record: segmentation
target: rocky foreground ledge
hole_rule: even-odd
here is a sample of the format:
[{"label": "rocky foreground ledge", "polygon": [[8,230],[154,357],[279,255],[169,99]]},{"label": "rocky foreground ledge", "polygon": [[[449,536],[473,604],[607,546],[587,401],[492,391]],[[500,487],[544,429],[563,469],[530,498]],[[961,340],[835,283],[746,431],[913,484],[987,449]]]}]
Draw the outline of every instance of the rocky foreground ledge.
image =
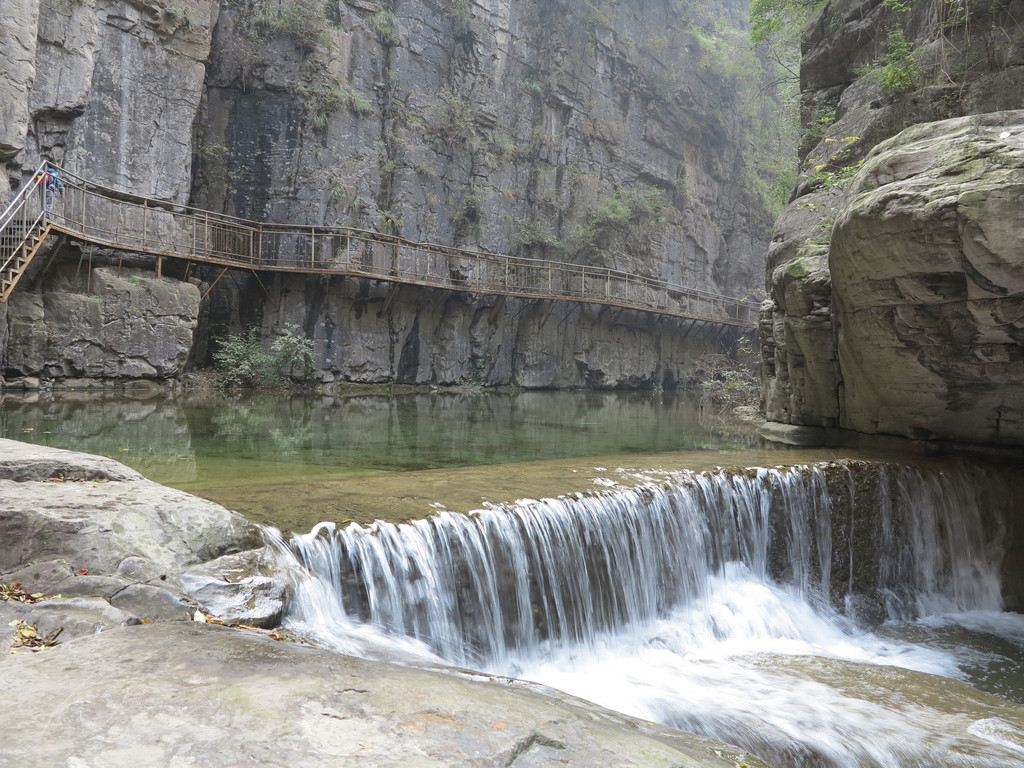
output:
[{"label": "rocky foreground ledge", "polygon": [[[286,599],[285,580],[274,577],[273,559],[258,528],[216,504],[155,484],[116,461],[0,439],[0,583],[9,589],[1,603],[0,687],[9,716],[0,743],[0,765],[66,766],[73,768],[222,765],[511,766],[673,766],[679,768],[765,768],[765,764],[734,747],[624,717],[535,686],[468,673],[458,675],[358,659],[276,638],[282,635],[199,622],[207,614],[231,623],[276,626]],[[19,628],[30,627],[52,647],[16,648]]]}]

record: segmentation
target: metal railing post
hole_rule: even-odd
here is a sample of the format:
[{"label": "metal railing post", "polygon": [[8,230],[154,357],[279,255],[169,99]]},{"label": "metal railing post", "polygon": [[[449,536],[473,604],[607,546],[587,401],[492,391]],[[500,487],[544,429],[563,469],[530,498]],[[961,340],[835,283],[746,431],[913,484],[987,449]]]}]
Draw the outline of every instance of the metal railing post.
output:
[{"label": "metal railing post", "polygon": [[87,212],[88,190],[87,184],[83,179],[82,190],[82,212],[81,233],[86,236],[87,230]]}]

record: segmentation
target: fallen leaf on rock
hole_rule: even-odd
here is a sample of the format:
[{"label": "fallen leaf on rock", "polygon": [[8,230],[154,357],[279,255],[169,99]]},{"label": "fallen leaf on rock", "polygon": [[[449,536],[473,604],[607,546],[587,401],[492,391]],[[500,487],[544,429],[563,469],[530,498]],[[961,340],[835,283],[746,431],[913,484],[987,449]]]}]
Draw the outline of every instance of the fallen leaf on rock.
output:
[{"label": "fallen leaf on rock", "polygon": [[22,620],[17,620],[9,623],[15,630],[11,653],[22,647],[34,651],[52,647],[57,644],[57,639],[63,630],[62,626],[44,636],[39,633],[37,627]]},{"label": "fallen leaf on rock", "polygon": [[32,604],[45,599],[44,593],[34,593],[30,594],[25,591],[21,583],[13,583],[8,585],[4,584],[0,584],[0,601],[14,601]]}]

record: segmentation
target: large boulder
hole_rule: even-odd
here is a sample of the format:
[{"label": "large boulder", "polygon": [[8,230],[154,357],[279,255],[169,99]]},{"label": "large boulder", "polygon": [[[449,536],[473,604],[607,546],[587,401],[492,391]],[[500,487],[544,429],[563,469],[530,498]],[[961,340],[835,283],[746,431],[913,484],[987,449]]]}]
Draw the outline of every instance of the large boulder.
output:
[{"label": "large boulder", "polygon": [[840,191],[832,189],[809,194],[801,205],[788,207],[776,224],[776,235],[768,251],[769,297],[762,305],[760,326],[765,394],[765,410],[768,421],[831,428],[838,423],[837,378],[831,299],[831,284],[828,269],[828,228],[821,221],[821,209],[834,209],[841,197]]},{"label": "large boulder", "polygon": [[[0,760],[4,765],[133,766],[204,766],[209,764],[418,766],[546,766],[678,768],[768,768],[761,761],[725,744],[624,718],[581,701],[561,701],[514,681],[466,673],[460,676],[346,657],[328,651],[273,640],[266,636],[207,625],[165,623],[121,629],[77,640],[37,654],[9,656],[0,662],[0,677],[6,691],[17,692],[18,717],[8,725],[0,745]],[[61,722],[59,738],[41,738],[40,726],[48,722]]]},{"label": "large boulder", "polygon": [[[1011,418],[998,398],[989,401],[988,429],[958,429],[943,415],[935,425],[922,416],[909,425],[880,413],[864,396],[864,377],[859,370],[846,371],[837,344],[838,327],[832,300],[832,274],[826,263],[846,258],[829,254],[833,225],[842,219],[846,193],[860,194],[853,177],[873,149],[901,133],[911,126],[937,124],[969,114],[990,115],[982,120],[1003,121],[999,114],[1024,109],[1024,61],[1021,57],[1024,29],[1017,21],[1024,6],[1020,0],[1004,3],[891,3],[878,0],[829,0],[819,5],[802,33],[800,173],[789,208],[778,221],[768,256],[767,285],[769,298],[764,307],[761,326],[767,416],[770,421],[809,427],[841,426],[866,432],[989,441],[993,423]],[[924,391],[958,391],[961,395],[938,394],[936,402],[975,397],[962,387],[960,367],[979,369],[969,344],[957,348],[969,356],[954,364],[948,352],[944,364],[922,362],[915,379]],[[868,366],[872,386],[885,389],[890,352],[857,362],[846,346],[845,362]],[[937,166],[929,190],[940,199],[959,194],[960,169],[946,179],[952,187],[948,195]],[[908,345],[907,337],[889,337],[893,322],[883,321],[876,329],[875,343],[884,347]],[[898,391],[915,387],[897,370],[892,384]],[[1013,443],[1002,424],[995,442]],[[856,392],[851,397],[843,382],[849,377]],[[927,322],[920,315],[909,323],[923,326]],[[835,231],[850,240],[853,230]],[[901,58],[901,51],[912,51],[912,58]],[[857,411],[865,402],[870,414]],[[880,284],[888,279],[883,268]]]},{"label": "large boulder", "polygon": [[[22,584],[25,593],[60,597],[39,602],[0,599],[0,622],[26,621],[49,633],[61,629],[64,637],[90,633],[132,622],[192,619],[197,609],[228,619],[268,625],[280,619],[284,598],[283,583],[269,578],[271,564],[252,549],[263,546],[262,532],[241,516],[213,503],[154,483],[114,460],[7,440],[0,442],[0,584]],[[240,573],[238,562],[248,564],[248,571]]]},{"label": "large boulder", "polygon": [[262,545],[260,531],[241,516],[208,501],[153,483],[115,461],[0,439],[0,477],[21,478],[0,480],[0,538],[5,543],[0,552],[0,574],[40,562],[64,558],[78,570],[84,568],[94,575],[116,573],[119,565],[129,556],[141,560],[152,578],[172,579],[189,565],[201,563],[231,552]]},{"label": "large boulder", "polygon": [[1020,445],[1024,440],[1024,225],[1024,110],[920,124],[877,146],[855,178],[833,232],[829,257],[842,384],[842,425],[864,433],[885,433],[917,438]]}]

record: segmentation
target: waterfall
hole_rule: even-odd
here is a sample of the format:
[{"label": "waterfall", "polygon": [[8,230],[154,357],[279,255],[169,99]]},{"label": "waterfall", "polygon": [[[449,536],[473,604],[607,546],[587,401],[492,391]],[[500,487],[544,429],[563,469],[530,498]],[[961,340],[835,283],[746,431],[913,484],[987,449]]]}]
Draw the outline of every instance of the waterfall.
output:
[{"label": "waterfall", "polygon": [[[407,524],[378,523],[296,537],[291,544],[300,561],[331,588],[332,596],[346,615],[424,642],[444,659],[458,665],[503,664],[511,658],[532,657],[553,646],[593,645],[604,632],[636,633],[665,611],[703,599],[711,577],[730,562],[741,562],[759,579],[768,579],[772,539],[778,536],[801,592],[823,599],[818,534],[827,498],[823,474],[758,470],[750,475],[686,474],[670,480],[553,499],[523,501],[463,515],[444,512]],[[775,495],[784,499],[788,529],[774,534],[770,516]]]},{"label": "waterfall", "polygon": [[[942,766],[949,756],[920,760],[934,747],[913,713],[866,715],[867,705],[846,706],[819,685],[770,682],[748,662],[752,654],[824,655],[857,663],[895,664],[909,669],[956,676],[956,665],[935,652],[891,642],[867,633],[863,621],[912,620],[934,613],[1001,610],[1000,579],[1009,490],[995,474],[970,467],[919,468],[861,462],[836,462],[821,465],[711,473],[654,473],[590,493],[498,505],[466,515],[443,512],[406,524],[322,526],[281,545],[309,578],[299,584],[290,610],[293,620],[318,627],[369,627],[390,638],[402,638],[449,664],[529,677],[642,717],[740,743],[786,765]],[[766,698],[765,711],[756,713],[741,702],[758,690]],[[779,719],[779,707],[790,709],[793,720]],[[904,757],[909,744],[918,751],[912,761]],[[806,726],[823,717],[827,725]]]},{"label": "waterfall", "polygon": [[[823,466],[730,473],[677,473],[660,481],[544,500],[525,500],[464,515],[444,512],[406,524],[375,523],[367,527],[327,528],[293,539],[291,546],[299,560],[324,583],[344,615],[423,642],[444,659],[459,665],[490,664],[540,654],[542,646],[591,645],[607,631],[634,633],[668,610],[699,602],[726,563],[740,563],[758,581],[774,580],[795,588],[802,598],[824,609],[830,602],[833,560],[843,556],[832,551],[832,498]],[[1001,523],[998,515],[971,496],[992,491],[985,483],[962,482],[966,474],[928,473],[912,467],[880,466],[878,547],[868,544],[858,567],[854,536],[847,536],[847,585],[858,582],[854,570],[877,571],[878,592],[886,599],[887,618],[904,618],[947,610],[1000,610]],[[853,490],[839,489],[850,494],[849,516],[854,514]]]}]

